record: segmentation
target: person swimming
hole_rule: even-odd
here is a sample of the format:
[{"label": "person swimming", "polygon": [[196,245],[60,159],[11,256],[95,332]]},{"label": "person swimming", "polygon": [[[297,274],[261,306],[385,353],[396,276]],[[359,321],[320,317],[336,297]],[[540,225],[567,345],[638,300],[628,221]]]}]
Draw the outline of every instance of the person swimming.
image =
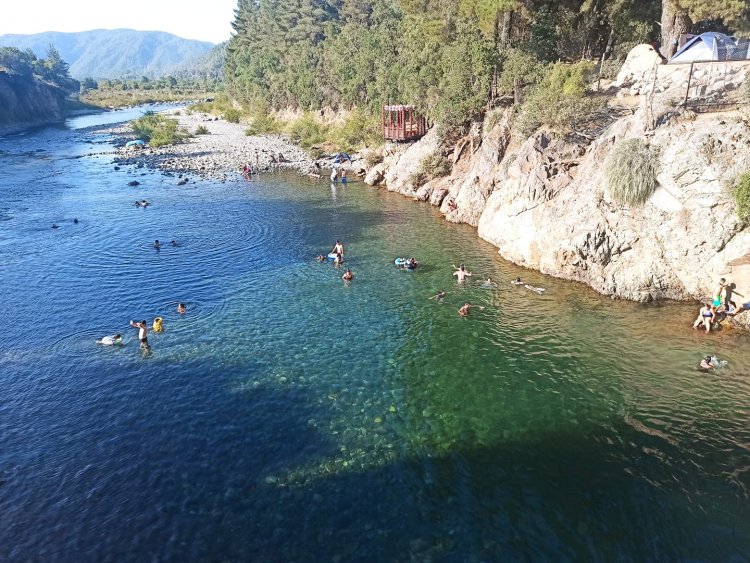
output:
[{"label": "person swimming", "polygon": [[486,281],[483,283],[483,287],[494,287],[498,285],[493,281],[491,277],[488,277]]},{"label": "person swimming", "polygon": [[173,247],[175,247],[179,246],[176,240],[172,240],[170,243],[170,245]]},{"label": "person swimming", "polygon": [[447,293],[443,290],[439,290],[438,293],[428,298],[428,299],[432,299],[441,300],[445,297]]},{"label": "person swimming", "polygon": [[101,339],[96,341],[97,344],[108,346],[113,345],[122,345],[122,337],[120,333],[118,333],[111,336],[106,336]]},{"label": "person swimming", "polygon": [[533,291],[539,294],[540,294],[544,293],[545,289],[540,287],[535,287],[529,284],[525,284],[524,287],[529,290]]},{"label": "person swimming", "polygon": [[324,262],[326,261],[326,257],[323,255],[319,255],[315,257],[318,262]]},{"label": "person swimming", "polygon": [[517,279],[511,281],[511,284],[514,285],[523,285],[526,283],[522,281],[520,277],[515,278]]},{"label": "person swimming", "polygon": [[156,239],[153,244],[153,248],[157,250],[158,250],[161,248],[161,244],[159,240],[157,239]]},{"label": "person swimming", "polygon": [[467,272],[463,263],[462,263],[457,267],[454,265],[455,270],[452,275],[457,277],[457,282],[462,283],[466,277],[469,277],[473,275],[471,272]]},{"label": "person swimming", "polygon": [[337,253],[335,258],[334,261],[334,266],[338,267],[339,266],[343,263],[343,256],[341,253]]},{"label": "person swimming", "polygon": [[351,281],[353,278],[353,273],[348,267],[342,277],[342,280],[347,281]]},{"label": "person swimming", "polygon": [[711,356],[705,356],[701,361],[699,365],[698,369],[702,371],[706,371],[714,369],[716,367]]},{"label": "person swimming", "polygon": [[186,307],[185,303],[179,303],[176,310],[179,314],[185,314],[186,312]]},{"label": "person swimming", "polygon": [[458,314],[465,317],[469,316],[472,306],[471,304],[467,302],[458,310]]}]

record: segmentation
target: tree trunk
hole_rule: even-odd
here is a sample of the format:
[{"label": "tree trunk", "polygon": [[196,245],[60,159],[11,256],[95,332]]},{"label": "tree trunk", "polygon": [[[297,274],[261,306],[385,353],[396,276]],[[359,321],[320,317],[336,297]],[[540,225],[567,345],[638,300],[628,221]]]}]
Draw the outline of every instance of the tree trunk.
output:
[{"label": "tree trunk", "polygon": [[668,60],[674,55],[677,50],[679,39],[682,34],[689,32],[692,26],[692,22],[686,10],[678,9],[675,5],[673,0],[662,0],[661,33],[661,52]]},{"label": "tree trunk", "polygon": [[501,32],[500,37],[500,45],[502,49],[506,49],[509,47],[512,22],[513,11],[505,11],[503,14],[503,19]]}]

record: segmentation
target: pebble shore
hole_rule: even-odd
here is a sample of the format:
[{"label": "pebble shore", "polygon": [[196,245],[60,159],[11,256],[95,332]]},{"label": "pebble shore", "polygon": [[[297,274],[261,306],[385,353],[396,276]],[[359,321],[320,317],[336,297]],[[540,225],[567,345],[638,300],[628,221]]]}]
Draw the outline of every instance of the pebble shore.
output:
[{"label": "pebble shore", "polygon": [[[126,149],[125,143],[135,138],[128,124],[98,132],[115,135],[117,146],[114,162],[120,166],[133,166],[160,170],[169,175],[180,177],[189,175],[206,179],[225,180],[232,175],[241,173],[243,166],[249,163],[260,172],[278,169],[290,169],[305,173],[312,171],[315,160],[284,135],[273,134],[252,136],[245,135],[246,125],[228,122],[203,113],[193,113],[188,115],[176,109],[165,114],[177,119],[181,128],[193,134],[200,125],[207,128],[209,133],[192,137],[182,143],[154,148]],[[328,164],[321,162],[324,167]]]}]

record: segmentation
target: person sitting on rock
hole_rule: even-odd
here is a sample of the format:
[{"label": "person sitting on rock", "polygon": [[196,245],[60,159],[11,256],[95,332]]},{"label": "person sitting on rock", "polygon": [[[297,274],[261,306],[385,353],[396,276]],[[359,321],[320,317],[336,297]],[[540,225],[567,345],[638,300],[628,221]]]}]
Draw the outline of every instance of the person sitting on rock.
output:
[{"label": "person sitting on rock", "polygon": [[698,316],[696,320],[693,325],[694,330],[703,324],[707,333],[710,332],[712,324],[715,318],[715,313],[711,301],[707,301],[701,308]]},{"label": "person sitting on rock", "polygon": [[456,202],[454,198],[450,198],[448,201],[448,207],[447,205],[448,212],[453,212],[457,210],[457,206]]}]

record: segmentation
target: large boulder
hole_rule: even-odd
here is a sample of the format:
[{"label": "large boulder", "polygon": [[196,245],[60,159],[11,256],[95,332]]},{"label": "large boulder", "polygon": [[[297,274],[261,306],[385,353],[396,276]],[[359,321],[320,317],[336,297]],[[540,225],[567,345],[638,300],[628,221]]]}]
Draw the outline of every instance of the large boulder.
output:
[{"label": "large boulder", "polygon": [[651,45],[645,44],[641,44],[636,46],[629,52],[623,65],[615,80],[615,86],[619,88],[629,88],[635,84],[643,82],[649,75],[653,80],[653,75],[655,68],[664,62],[661,56]]}]

